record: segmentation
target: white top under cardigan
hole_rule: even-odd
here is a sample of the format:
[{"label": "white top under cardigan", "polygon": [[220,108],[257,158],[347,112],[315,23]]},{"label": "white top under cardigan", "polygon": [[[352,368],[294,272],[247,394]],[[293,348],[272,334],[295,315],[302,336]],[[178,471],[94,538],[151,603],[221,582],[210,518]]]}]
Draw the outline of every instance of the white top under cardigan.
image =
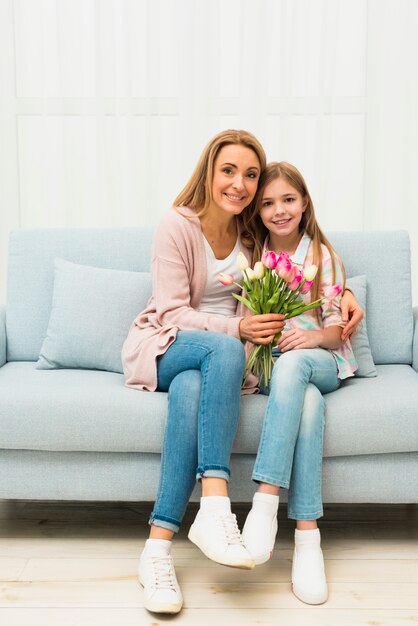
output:
[{"label": "white top under cardigan", "polygon": [[237,268],[236,261],[238,254],[241,250],[238,237],[232,252],[224,259],[217,259],[210,245],[204,236],[204,242],[207,264],[207,280],[198,311],[205,313],[229,317],[236,316],[237,301],[232,295],[233,292],[240,293],[241,290],[235,285],[224,285],[220,283],[216,277],[221,273],[232,275],[237,283],[242,279],[242,272]]}]

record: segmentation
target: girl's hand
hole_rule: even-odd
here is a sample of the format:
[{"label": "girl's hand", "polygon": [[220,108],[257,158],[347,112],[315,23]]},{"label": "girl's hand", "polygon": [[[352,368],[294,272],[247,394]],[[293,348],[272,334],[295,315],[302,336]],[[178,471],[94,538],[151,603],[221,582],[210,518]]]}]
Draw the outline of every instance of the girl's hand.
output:
[{"label": "girl's hand", "polygon": [[347,323],[345,327],[343,328],[341,336],[342,341],[344,341],[352,336],[357,330],[358,325],[364,317],[364,311],[360,306],[352,292],[348,290],[345,290],[342,296],[340,305],[342,313],[342,321]]},{"label": "girl's hand", "polygon": [[281,352],[285,352],[289,350],[298,349],[314,348],[319,347],[321,340],[321,332],[316,330],[306,330],[299,328],[295,328],[285,332],[279,340],[277,344]]},{"label": "girl's hand", "polygon": [[239,329],[241,339],[257,344],[269,344],[273,340],[275,335],[283,330],[285,324],[284,319],[284,315],[280,314],[259,314],[243,318],[240,322]]}]

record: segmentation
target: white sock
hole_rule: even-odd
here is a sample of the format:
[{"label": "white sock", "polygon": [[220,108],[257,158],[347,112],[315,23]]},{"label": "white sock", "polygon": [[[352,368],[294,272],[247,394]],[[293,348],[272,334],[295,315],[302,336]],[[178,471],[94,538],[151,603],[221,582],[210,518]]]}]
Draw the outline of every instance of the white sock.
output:
[{"label": "white sock", "polygon": [[208,496],[204,497],[202,496],[200,500],[200,507],[202,511],[224,512],[229,513],[231,512],[231,507],[230,498],[226,496]]},{"label": "white sock", "polygon": [[146,541],[144,550],[149,554],[161,554],[168,555],[171,551],[172,541],[154,538],[150,538]]},{"label": "white sock", "polygon": [[278,510],[279,502],[279,496],[260,492],[256,492],[253,497],[252,510],[264,514],[268,515],[272,517],[276,515]]},{"label": "white sock", "polygon": [[295,545],[297,548],[301,548],[304,546],[312,546],[316,545],[320,546],[321,536],[320,538],[320,533],[319,529],[305,530],[301,530],[295,529]]}]

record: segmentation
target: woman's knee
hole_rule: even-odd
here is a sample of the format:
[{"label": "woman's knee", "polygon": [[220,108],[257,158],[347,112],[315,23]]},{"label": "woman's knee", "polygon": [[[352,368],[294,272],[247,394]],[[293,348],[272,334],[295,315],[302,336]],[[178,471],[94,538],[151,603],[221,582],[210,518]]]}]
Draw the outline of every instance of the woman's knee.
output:
[{"label": "woman's knee", "polygon": [[200,370],[194,370],[190,369],[181,372],[175,376],[169,387],[169,398],[180,393],[183,399],[191,403],[191,407],[195,405],[197,407],[199,402],[201,390],[201,374]]},{"label": "woman's knee", "polygon": [[197,443],[198,418],[201,389],[201,374],[199,370],[185,370],[177,375],[173,380],[169,388],[168,395],[168,411],[166,437],[170,438],[178,441],[178,445],[185,449],[192,450]]},{"label": "woman's knee", "polygon": [[216,333],[214,336],[214,343],[213,348],[218,356],[224,363],[226,362],[233,363],[236,367],[240,365],[244,365],[246,357],[244,346],[240,340],[232,336],[226,334]]}]

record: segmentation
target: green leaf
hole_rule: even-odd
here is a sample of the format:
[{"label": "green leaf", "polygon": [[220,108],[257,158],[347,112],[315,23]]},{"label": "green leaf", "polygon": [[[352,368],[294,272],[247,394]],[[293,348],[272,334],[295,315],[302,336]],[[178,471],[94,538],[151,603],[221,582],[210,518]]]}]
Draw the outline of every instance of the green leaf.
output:
[{"label": "green leaf", "polygon": [[286,315],[286,319],[290,319],[292,317],[299,315],[304,312],[310,310],[317,308],[322,304],[322,300],[320,299],[318,300],[313,302],[308,305],[302,304],[298,307],[290,309]]},{"label": "green leaf", "polygon": [[241,302],[254,313],[256,314],[258,313],[256,309],[250,301],[242,296],[241,296],[238,294],[232,293],[233,297],[234,297]]}]

